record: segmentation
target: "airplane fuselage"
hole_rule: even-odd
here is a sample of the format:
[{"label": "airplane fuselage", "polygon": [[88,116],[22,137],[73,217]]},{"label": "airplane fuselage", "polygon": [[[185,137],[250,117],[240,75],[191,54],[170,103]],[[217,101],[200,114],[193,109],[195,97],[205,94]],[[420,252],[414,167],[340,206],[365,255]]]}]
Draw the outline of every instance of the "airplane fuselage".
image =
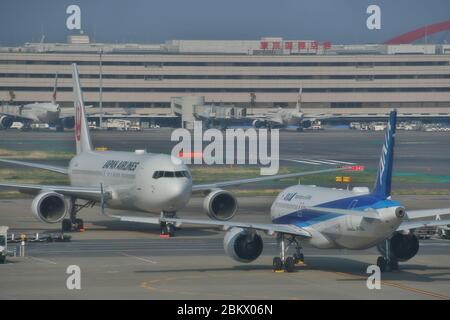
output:
[{"label": "airplane fuselage", "polygon": [[21,106],[13,105],[7,105],[0,108],[1,113],[11,117],[19,119],[23,119],[34,122],[38,122],[52,124],[57,122],[59,118],[60,114],[60,109],[59,105],[51,103],[33,103]]},{"label": "airplane fuselage", "polygon": [[[134,210],[154,213],[169,212],[174,212],[184,207],[190,199],[192,188],[192,182],[189,170],[183,163],[175,164],[168,155],[146,153],[140,154],[125,152],[105,151],[103,152],[85,152],[74,157],[71,161],[69,167],[69,178],[72,186],[87,187],[98,187],[102,185],[104,189],[109,195],[107,202],[108,207],[118,209]],[[167,173],[165,177],[155,177],[155,171]]]},{"label": "airplane fuselage", "polygon": [[[309,186],[296,185],[285,189],[278,195],[271,208],[271,216],[273,223],[292,224],[307,230],[312,236],[309,242],[312,246],[319,248],[334,248],[363,249],[372,247],[390,236],[400,225],[401,219],[396,216],[395,209],[400,207],[400,202],[381,199],[369,193],[364,194],[356,193],[351,191]],[[373,209],[379,213],[382,219],[378,220],[352,215],[344,215],[333,213],[316,213],[306,208],[315,206],[329,208],[358,210]]]}]

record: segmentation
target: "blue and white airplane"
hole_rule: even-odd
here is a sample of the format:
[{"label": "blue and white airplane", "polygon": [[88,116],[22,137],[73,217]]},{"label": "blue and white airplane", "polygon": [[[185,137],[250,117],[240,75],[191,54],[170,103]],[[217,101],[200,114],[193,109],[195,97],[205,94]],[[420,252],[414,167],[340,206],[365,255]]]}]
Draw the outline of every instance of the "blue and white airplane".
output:
[{"label": "blue and white airplane", "polygon": [[[351,190],[341,190],[312,186],[297,185],[286,188],[278,195],[271,208],[272,223],[267,224],[226,221],[199,220],[161,217],[160,221],[178,226],[185,224],[220,226],[227,232],[224,238],[224,247],[227,254],[236,261],[248,263],[258,258],[263,250],[263,240],[257,231],[262,231],[271,234],[277,234],[280,246],[280,255],[273,259],[274,270],[294,271],[296,263],[303,260],[301,243],[307,243],[313,247],[325,249],[349,249],[360,250],[377,246],[382,255],[376,261],[382,272],[398,269],[398,262],[408,260],[415,256],[419,249],[419,241],[411,230],[424,226],[450,225],[450,220],[437,220],[437,216],[450,214],[450,208],[440,209],[408,211],[397,201],[391,199],[391,185],[393,165],[396,122],[396,110],[390,112],[390,116],[380,160],[375,186],[371,192],[366,188],[355,188]],[[288,248],[295,246],[295,255],[287,256]],[[129,217],[130,221],[145,222],[145,219]]]}]

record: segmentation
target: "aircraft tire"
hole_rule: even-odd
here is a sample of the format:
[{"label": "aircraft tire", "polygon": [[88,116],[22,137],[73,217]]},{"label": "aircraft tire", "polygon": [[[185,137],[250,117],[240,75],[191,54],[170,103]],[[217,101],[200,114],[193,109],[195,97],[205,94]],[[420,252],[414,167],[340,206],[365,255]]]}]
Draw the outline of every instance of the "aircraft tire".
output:
[{"label": "aircraft tire", "polygon": [[63,219],[62,224],[62,231],[65,232],[70,232],[72,229],[72,224],[70,220],[71,219]]},{"label": "aircraft tire", "polygon": [[76,230],[84,229],[84,221],[81,219],[75,219],[75,224]]},{"label": "aircraft tire", "polygon": [[291,256],[290,256],[286,258],[284,267],[287,272],[294,272],[295,270],[295,259]]},{"label": "aircraft tire", "polygon": [[394,271],[395,270],[399,270],[399,265],[398,260],[394,259],[393,258],[390,262],[390,270]]},{"label": "aircraft tire", "polygon": [[387,266],[388,266],[387,262],[385,258],[381,256],[379,256],[377,260],[377,265],[380,269],[381,272],[386,272],[387,270]]},{"label": "aircraft tire", "polygon": [[273,269],[274,271],[278,271],[283,269],[283,263],[280,257],[274,257],[273,260]]},{"label": "aircraft tire", "polygon": [[303,253],[297,254],[296,252],[294,255],[294,260],[296,264],[301,261],[302,262],[304,262],[304,257]]}]

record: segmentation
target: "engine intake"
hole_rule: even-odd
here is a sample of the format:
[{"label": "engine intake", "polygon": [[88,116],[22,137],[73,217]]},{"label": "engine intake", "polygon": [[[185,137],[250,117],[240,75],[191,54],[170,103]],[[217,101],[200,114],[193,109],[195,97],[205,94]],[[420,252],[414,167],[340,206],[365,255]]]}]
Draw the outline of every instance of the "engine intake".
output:
[{"label": "engine intake", "polygon": [[6,116],[2,116],[1,118],[0,116],[0,128],[4,129],[8,129],[12,126],[13,122],[13,119],[10,117]]},{"label": "engine intake", "polygon": [[75,122],[74,117],[68,117],[63,119],[62,123],[64,127],[65,128],[69,129],[73,129],[75,124]]},{"label": "engine intake", "polygon": [[219,189],[211,192],[205,197],[203,205],[204,209],[209,217],[216,220],[225,221],[230,220],[235,214],[237,210],[237,200],[232,193],[224,190]]},{"label": "engine intake", "polygon": [[72,202],[66,200],[64,196],[55,192],[45,192],[41,193],[35,197],[32,203],[32,211],[35,217],[41,221],[47,223],[56,223],[61,221],[69,210]]},{"label": "engine intake", "polygon": [[312,121],[310,120],[304,120],[301,122],[301,126],[304,128],[310,128],[312,125]]},{"label": "engine intake", "polygon": [[267,127],[267,122],[262,120],[255,120],[252,122],[252,126],[257,129]]},{"label": "engine intake", "polygon": [[[408,260],[414,257],[418,253],[419,247],[419,241],[417,237],[414,233],[402,234],[404,233],[396,232],[392,237],[390,241],[390,251],[393,256],[399,261],[403,262]],[[386,246],[385,242],[383,242],[377,246],[380,253],[385,254],[386,252]]]},{"label": "engine intake", "polygon": [[263,241],[260,235],[256,233],[247,231],[241,228],[233,228],[227,232],[224,238],[224,247],[225,251],[230,257],[236,261],[241,262],[248,263],[258,258],[261,254],[263,250]]},{"label": "engine intake", "polygon": [[418,253],[419,247],[419,241],[416,235],[412,233],[406,234],[396,233],[391,239],[391,248],[392,252],[396,258],[400,261],[406,261],[414,257]]}]

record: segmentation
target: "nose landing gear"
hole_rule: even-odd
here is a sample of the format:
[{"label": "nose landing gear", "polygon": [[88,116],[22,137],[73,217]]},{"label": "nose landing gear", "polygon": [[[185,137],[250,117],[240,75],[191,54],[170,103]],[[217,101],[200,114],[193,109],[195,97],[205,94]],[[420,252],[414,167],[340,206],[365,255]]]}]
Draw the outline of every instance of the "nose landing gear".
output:
[{"label": "nose landing gear", "polygon": [[[292,236],[288,238],[283,234],[278,234],[277,240],[279,244],[280,248],[280,257],[273,257],[273,268],[274,272],[280,272],[284,271],[289,272],[294,272],[296,265],[300,263],[304,265],[304,256],[302,252],[302,248],[299,242],[296,237]],[[285,256],[292,244],[293,246],[294,244],[296,252],[291,256]],[[289,241],[286,247],[285,241]]]},{"label": "nose landing gear", "polygon": [[[165,222],[160,222],[160,237],[163,238],[167,238],[174,237],[175,233],[175,225],[171,223]],[[161,214],[161,218],[176,218],[176,212],[162,212]]]}]

